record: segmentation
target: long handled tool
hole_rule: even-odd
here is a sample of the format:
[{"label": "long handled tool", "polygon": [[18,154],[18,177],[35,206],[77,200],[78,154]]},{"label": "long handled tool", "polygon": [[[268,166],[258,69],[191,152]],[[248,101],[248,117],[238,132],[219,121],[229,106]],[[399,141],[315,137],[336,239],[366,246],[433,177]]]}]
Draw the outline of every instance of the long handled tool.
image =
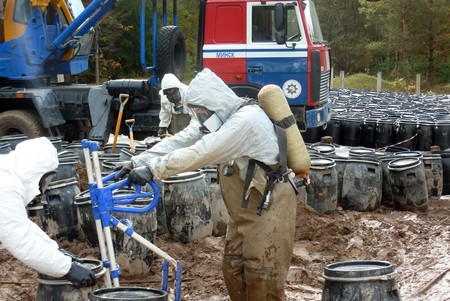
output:
[{"label": "long handled tool", "polygon": [[125,122],[129,128],[130,147],[130,150],[133,154],[135,151],[134,139],[133,132],[133,128],[135,121],[135,119],[126,119]]},{"label": "long handled tool", "polygon": [[[104,178],[101,178],[100,163],[99,164],[98,154],[99,142],[90,142],[84,138],[82,145],[86,161],[86,170],[88,174],[90,195],[99,242],[102,259],[104,265],[108,270],[108,277],[105,281],[108,288],[111,288],[111,276],[114,287],[119,287],[119,267],[116,262],[115,257],[111,233],[111,226],[117,228],[144,246],[157,255],[161,256],[163,259],[162,291],[168,292],[168,280],[169,264],[174,268],[175,276],[174,301],[181,301],[181,281],[182,267],[181,263],[134,231],[127,220],[119,220],[109,213],[112,212],[125,212],[135,214],[140,214],[148,212],[155,209],[160,197],[160,192],[156,183],[152,181],[148,183],[152,189],[148,192],[141,192],[141,186],[136,186],[134,193],[123,195],[114,195],[114,192],[127,186],[127,178],[104,187],[103,183],[110,183],[114,178],[117,172],[111,174]],[[153,200],[147,205],[139,208],[126,206],[141,198],[150,198]],[[91,157],[88,152],[91,152],[93,165],[91,165]],[[96,181],[94,183],[94,175],[95,173]]]},{"label": "long handled tool", "polygon": [[129,99],[129,95],[127,94],[120,94],[119,96],[120,106],[118,115],[116,125],[113,143],[112,148],[112,152],[114,155],[117,142],[118,134],[119,134],[122,117],[125,104],[126,104]]}]

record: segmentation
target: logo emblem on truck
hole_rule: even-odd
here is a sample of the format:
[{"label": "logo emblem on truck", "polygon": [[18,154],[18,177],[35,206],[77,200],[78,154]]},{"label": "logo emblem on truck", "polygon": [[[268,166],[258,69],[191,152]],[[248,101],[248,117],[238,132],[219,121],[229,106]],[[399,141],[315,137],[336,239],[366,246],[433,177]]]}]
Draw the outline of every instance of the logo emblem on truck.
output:
[{"label": "logo emblem on truck", "polygon": [[302,90],[301,84],[296,80],[290,79],[292,80],[289,80],[284,83],[282,88],[284,93],[287,98],[291,99],[296,98],[301,94]]}]

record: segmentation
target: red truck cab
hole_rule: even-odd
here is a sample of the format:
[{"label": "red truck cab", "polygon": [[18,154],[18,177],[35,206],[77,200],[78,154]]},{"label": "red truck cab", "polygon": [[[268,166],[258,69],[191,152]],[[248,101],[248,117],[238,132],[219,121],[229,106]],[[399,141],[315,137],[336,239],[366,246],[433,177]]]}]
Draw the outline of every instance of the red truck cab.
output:
[{"label": "red truck cab", "polygon": [[240,96],[256,98],[261,87],[268,84],[277,84],[282,88],[301,129],[313,128],[326,125],[330,118],[331,106],[329,94],[331,66],[328,45],[323,39],[313,0],[283,1],[227,0],[203,0],[200,7],[198,69],[210,68]]}]

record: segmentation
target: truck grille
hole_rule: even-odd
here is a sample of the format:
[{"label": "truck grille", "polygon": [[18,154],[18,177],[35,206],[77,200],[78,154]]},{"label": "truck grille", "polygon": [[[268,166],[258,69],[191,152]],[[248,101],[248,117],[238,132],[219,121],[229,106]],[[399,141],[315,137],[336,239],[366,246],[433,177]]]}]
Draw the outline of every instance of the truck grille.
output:
[{"label": "truck grille", "polygon": [[329,96],[329,90],[330,84],[329,86],[330,76],[330,70],[321,73],[320,88],[320,101],[324,101],[328,100]]}]

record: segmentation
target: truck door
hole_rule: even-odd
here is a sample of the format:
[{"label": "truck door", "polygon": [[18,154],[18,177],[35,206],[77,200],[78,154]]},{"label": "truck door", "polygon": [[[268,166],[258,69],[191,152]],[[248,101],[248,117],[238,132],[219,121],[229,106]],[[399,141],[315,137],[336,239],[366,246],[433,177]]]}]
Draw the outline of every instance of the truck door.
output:
[{"label": "truck door", "polygon": [[278,1],[284,3],[287,7],[287,41],[285,45],[279,45],[276,43],[275,36],[274,2],[251,2],[247,3],[247,51],[246,72],[247,82],[254,83],[263,86],[269,84],[275,84],[280,86],[283,90],[291,106],[292,105],[306,105],[308,93],[308,44],[303,26],[302,26],[300,10],[296,2],[288,2]]}]

